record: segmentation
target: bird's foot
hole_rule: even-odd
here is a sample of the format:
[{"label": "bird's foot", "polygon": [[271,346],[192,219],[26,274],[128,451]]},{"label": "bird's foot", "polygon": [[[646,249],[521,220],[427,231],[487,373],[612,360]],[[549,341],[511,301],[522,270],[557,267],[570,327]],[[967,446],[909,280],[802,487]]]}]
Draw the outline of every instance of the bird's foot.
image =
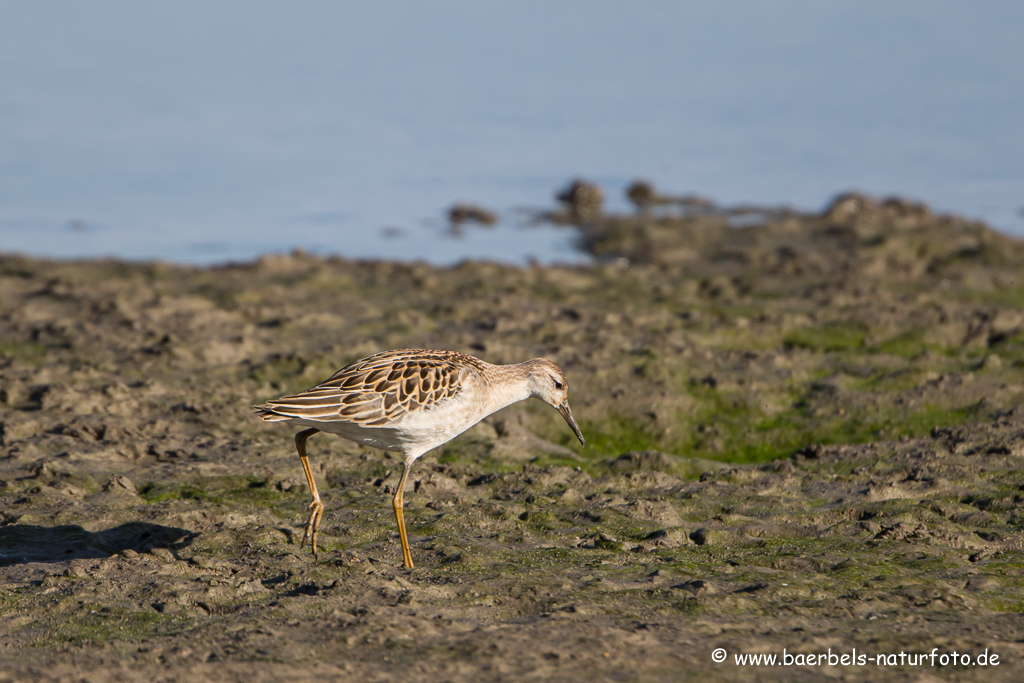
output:
[{"label": "bird's foot", "polygon": [[309,504],[310,515],[308,519],[303,537],[300,543],[300,548],[304,546],[308,538],[310,540],[311,550],[315,561],[317,558],[317,538],[320,521],[325,507],[317,497]]}]

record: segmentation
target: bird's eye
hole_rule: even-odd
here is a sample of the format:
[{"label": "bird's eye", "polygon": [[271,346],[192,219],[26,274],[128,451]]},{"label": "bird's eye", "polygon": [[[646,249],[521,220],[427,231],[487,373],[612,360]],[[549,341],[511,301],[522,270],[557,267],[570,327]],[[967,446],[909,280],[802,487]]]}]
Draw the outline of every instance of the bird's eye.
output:
[{"label": "bird's eye", "polygon": [[554,380],[554,384],[555,388],[559,390],[563,388],[563,383],[558,380]]}]

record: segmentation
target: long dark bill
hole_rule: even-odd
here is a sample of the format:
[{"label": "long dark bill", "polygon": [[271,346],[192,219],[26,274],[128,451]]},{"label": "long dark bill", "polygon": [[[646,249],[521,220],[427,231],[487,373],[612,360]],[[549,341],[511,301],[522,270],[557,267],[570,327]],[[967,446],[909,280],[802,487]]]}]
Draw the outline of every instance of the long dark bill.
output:
[{"label": "long dark bill", "polygon": [[577,423],[572,414],[571,410],[567,401],[556,407],[579,440],[583,447],[586,447],[586,442]]}]

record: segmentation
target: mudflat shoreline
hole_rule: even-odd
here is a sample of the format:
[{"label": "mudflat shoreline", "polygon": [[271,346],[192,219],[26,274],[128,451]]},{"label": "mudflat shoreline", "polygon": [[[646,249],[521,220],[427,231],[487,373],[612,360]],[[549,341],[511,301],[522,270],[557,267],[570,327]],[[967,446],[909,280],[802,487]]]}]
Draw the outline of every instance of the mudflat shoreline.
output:
[{"label": "mudflat shoreline", "polygon": [[[944,677],[960,680],[1014,680],[1024,640],[1021,494],[1024,478],[1024,243],[961,217],[934,214],[919,203],[847,195],[819,215],[766,210],[647,211],[627,216],[578,211],[552,217],[574,228],[595,265],[515,267],[471,261],[451,267],[288,254],[212,268],[106,261],[54,261],[0,255],[0,680],[303,680],[315,677],[371,680],[717,680]],[[325,504],[319,563],[298,547],[308,496],[290,432],[255,420],[249,405],[308,387],[359,356],[399,347],[448,348],[504,364],[544,355],[567,371],[575,412],[590,447],[581,449],[554,410],[525,402],[500,412],[416,464],[405,500],[416,571],[404,571],[389,502],[400,468],[395,457],[321,434],[310,440],[309,452]],[[996,666],[737,666],[733,654],[847,652],[855,647],[868,655],[933,651],[1000,655]]]}]

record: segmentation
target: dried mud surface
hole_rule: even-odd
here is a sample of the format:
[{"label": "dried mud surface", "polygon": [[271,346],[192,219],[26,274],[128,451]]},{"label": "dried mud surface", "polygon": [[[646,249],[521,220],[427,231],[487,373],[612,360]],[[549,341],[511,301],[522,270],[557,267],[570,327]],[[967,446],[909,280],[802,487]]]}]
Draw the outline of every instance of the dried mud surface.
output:
[{"label": "dried mud surface", "polygon": [[[516,268],[476,262],[448,268],[289,254],[218,268],[0,258],[0,680],[302,680],[427,681],[572,680],[1017,680],[1024,647],[1022,514],[1024,447],[1024,246],[981,225],[903,201],[847,196],[820,215],[762,212],[570,217],[597,266]],[[297,545],[309,498],[289,430],[255,420],[248,405],[312,385],[346,363],[379,350],[407,346],[449,348],[505,363],[546,355],[567,370],[573,407],[591,446],[581,450],[557,414],[535,400],[508,408],[417,463],[405,501],[416,569],[404,571],[389,500],[399,472],[396,458],[322,434],[310,440],[310,455],[326,506],[319,563]],[[997,666],[737,666],[734,653],[781,653],[786,652],[998,653]],[[710,659],[715,647],[729,652],[723,664]]]}]

